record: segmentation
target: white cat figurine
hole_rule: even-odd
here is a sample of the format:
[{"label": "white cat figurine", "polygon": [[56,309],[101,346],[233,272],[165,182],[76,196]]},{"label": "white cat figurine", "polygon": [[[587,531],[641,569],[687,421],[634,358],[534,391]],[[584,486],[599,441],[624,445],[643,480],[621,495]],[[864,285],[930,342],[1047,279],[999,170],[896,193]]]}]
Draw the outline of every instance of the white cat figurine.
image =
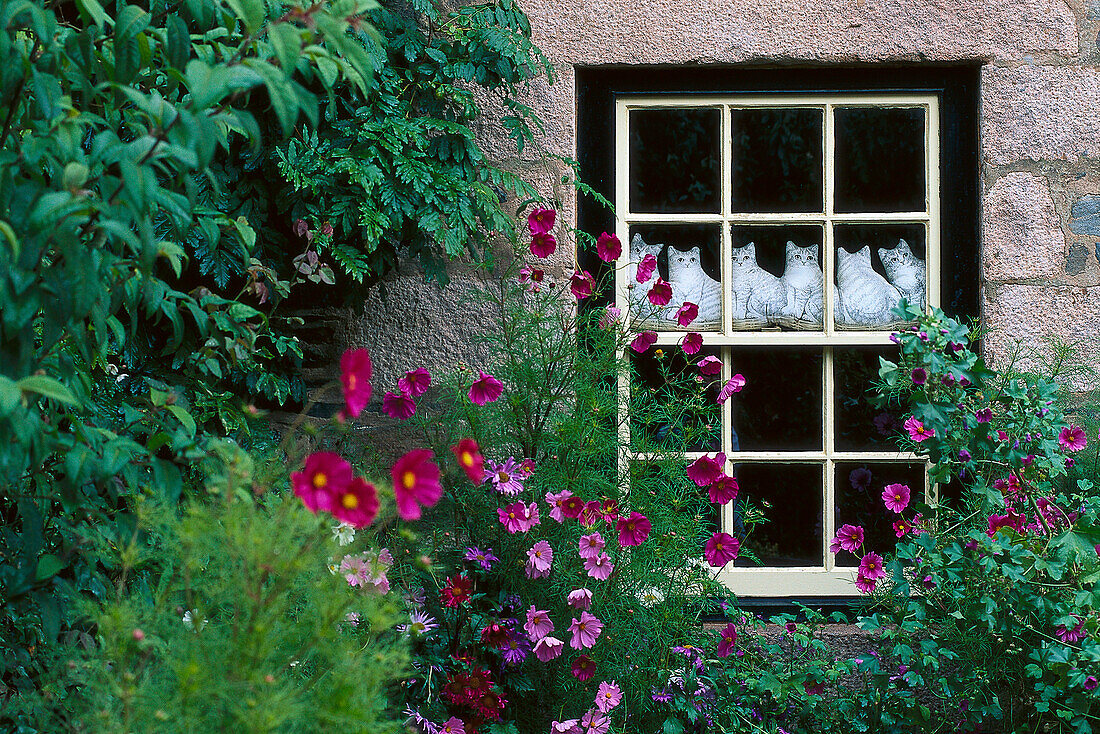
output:
[{"label": "white cat figurine", "polygon": [[926,304],[926,276],[925,263],[913,254],[910,245],[903,239],[899,239],[898,245],[892,249],[877,249],[879,257],[882,262],[889,281],[901,294],[911,306],[923,311]]},{"label": "white cat figurine", "polygon": [[732,317],[734,321],[743,320],[762,320],[766,322],[780,316],[786,303],[786,294],[780,279],[757,264],[755,244],[751,242],[741,248],[734,249],[732,253],[732,264],[730,269],[731,297],[733,310]]},{"label": "white cat figurine", "polygon": [[700,262],[700,248],[696,246],[684,252],[670,246],[668,250],[668,262],[669,280],[673,293],[673,299],[665,318],[677,325],[675,313],[686,301],[698,305],[698,315],[689,327],[693,330],[717,327],[721,320],[722,310],[721,283],[705,273]]},{"label": "white cat figurine", "polygon": [[786,265],[781,281],[785,294],[784,314],[800,322],[821,323],[823,310],[823,274],[819,264],[819,246],[799,247],[789,240],[786,244]]},{"label": "white cat figurine", "polygon": [[884,326],[897,320],[891,312],[901,301],[901,293],[883,277],[872,269],[869,246],[865,246],[857,252],[851,253],[840,247],[837,251],[838,258],[837,281],[837,321],[838,325],[869,327]]}]

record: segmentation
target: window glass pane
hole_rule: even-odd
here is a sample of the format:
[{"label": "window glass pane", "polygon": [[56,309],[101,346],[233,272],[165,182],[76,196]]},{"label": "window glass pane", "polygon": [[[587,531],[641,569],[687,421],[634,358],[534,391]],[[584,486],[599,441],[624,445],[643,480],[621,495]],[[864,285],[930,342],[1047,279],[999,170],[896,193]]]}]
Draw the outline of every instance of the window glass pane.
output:
[{"label": "window glass pane", "polygon": [[834,229],[836,248],[836,286],[835,313],[837,327],[843,329],[895,329],[905,325],[892,311],[902,299],[923,308],[927,300],[926,232],[923,224],[836,225]]},{"label": "window glass pane", "polygon": [[[720,329],[722,316],[722,299],[720,277],[721,225],[639,225],[630,228],[630,265],[627,275],[631,310],[636,319],[633,327],[641,329],[697,331]],[[667,305],[653,305],[647,295],[659,276],[668,282],[673,293]],[[647,282],[639,283],[636,278],[637,266],[648,253],[656,256],[658,267]],[[680,326],[676,316],[678,310],[685,302],[694,303],[698,308],[698,315],[688,326]]]},{"label": "window glass pane", "polygon": [[[895,547],[897,538],[894,522],[902,518],[911,521],[915,512],[908,507],[900,515],[885,507],[882,496],[885,486],[897,483],[907,486],[910,491],[910,501],[924,502],[924,463],[870,463],[838,462],[835,466],[836,528],[848,523],[864,528],[864,550],[884,555]],[[842,550],[836,556],[836,565],[847,566],[858,565],[857,556],[850,552]]]},{"label": "window glass pane", "polygon": [[717,402],[720,377],[701,375],[694,363],[706,356],[719,356],[718,349],[704,349],[689,362],[680,348],[676,345],[650,349],[640,356],[631,350],[631,396],[630,409],[631,449],[638,452],[669,451],[716,451],[721,449],[721,412]]},{"label": "window glass pane", "polygon": [[897,406],[873,407],[868,400],[868,390],[878,377],[880,355],[895,363],[898,358],[898,349],[875,347],[838,349],[834,352],[835,418],[835,448],[840,451],[896,451],[899,447],[898,439],[902,432],[904,416]]},{"label": "window glass pane", "polygon": [[[754,526],[743,547],[758,556],[766,567],[823,566],[823,519],[822,464],[783,464],[755,463],[734,465],[733,473],[740,486],[740,495],[751,505],[763,510],[767,521]],[[735,505],[733,535],[744,538],[743,504],[740,499]],[[744,557],[735,562],[737,566],[754,566],[750,558]]]},{"label": "window glass pane", "polygon": [[798,348],[778,348],[760,349],[734,348],[732,352],[732,373],[742,373],[746,379],[746,389],[731,396],[732,422],[731,438],[733,450],[821,450],[823,445],[822,410],[823,382],[822,378],[823,358],[821,350]]},{"label": "window glass pane", "polygon": [[730,269],[732,323],[734,330],[757,329],[769,326],[806,330],[822,329],[823,281],[820,255],[823,229],[818,225],[786,225],[778,226],[752,225],[736,225],[731,228],[732,251]]},{"label": "window glass pane", "polygon": [[835,111],[835,177],[834,212],[867,212],[922,211],[926,210],[925,135],[925,113],[923,108],[840,108]]},{"label": "window glass pane", "polygon": [[690,108],[686,109],[666,109],[634,110],[629,113],[629,199],[631,211],[653,213],[720,212],[721,190],[721,156],[720,145],[721,113],[718,108]]},{"label": "window glass pane", "polygon": [[731,111],[732,153],[732,212],[823,212],[823,109],[742,109]]}]

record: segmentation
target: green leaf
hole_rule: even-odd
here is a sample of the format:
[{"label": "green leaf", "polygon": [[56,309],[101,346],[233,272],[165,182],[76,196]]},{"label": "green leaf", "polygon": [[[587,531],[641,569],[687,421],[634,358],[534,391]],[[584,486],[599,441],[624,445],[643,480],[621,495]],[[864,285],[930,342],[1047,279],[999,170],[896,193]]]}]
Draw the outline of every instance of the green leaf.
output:
[{"label": "green leaf", "polygon": [[[288,22],[279,22],[268,27],[268,35],[280,65],[285,73],[291,73],[295,68],[301,53],[302,43],[301,31],[295,26]],[[318,67],[323,58],[318,58]]]},{"label": "green leaf", "polygon": [[177,405],[169,405],[168,409],[180,422],[188,432],[191,437],[195,436],[197,427],[194,419],[188,411]]},{"label": "green leaf", "polygon": [[28,392],[33,392],[47,398],[71,405],[77,405],[79,401],[67,387],[55,379],[44,376],[36,375],[20,379],[16,384],[21,391]]},{"label": "green leaf", "polygon": [[36,571],[36,581],[43,581],[50,578],[55,575],[66,566],[59,558],[51,554],[45,554],[39,558]]},{"label": "green leaf", "polygon": [[72,192],[80,188],[86,183],[89,172],[88,167],[82,163],[74,162],[70,162],[64,169],[62,177],[62,183],[64,188]]},{"label": "green leaf", "polygon": [[297,101],[292,86],[284,74],[268,63],[248,58],[244,63],[262,78],[268,92],[272,107],[279,119],[284,133],[289,135],[292,131],[298,115]]},{"label": "green leaf", "polygon": [[175,14],[168,17],[166,25],[167,36],[166,57],[172,68],[183,69],[187,63],[191,53],[191,39],[187,24],[179,15]]},{"label": "green leaf", "polygon": [[95,24],[101,28],[105,27],[108,21],[108,17],[103,8],[97,0],[77,0],[77,6],[86,16],[90,17]]},{"label": "green leaf", "polygon": [[22,395],[21,391],[15,382],[5,376],[0,375],[0,417],[5,417],[11,414],[20,404]]},{"label": "green leaf", "polygon": [[264,21],[266,16],[263,0],[226,0],[227,4],[244,23],[246,28],[250,34],[255,33],[260,27]]}]

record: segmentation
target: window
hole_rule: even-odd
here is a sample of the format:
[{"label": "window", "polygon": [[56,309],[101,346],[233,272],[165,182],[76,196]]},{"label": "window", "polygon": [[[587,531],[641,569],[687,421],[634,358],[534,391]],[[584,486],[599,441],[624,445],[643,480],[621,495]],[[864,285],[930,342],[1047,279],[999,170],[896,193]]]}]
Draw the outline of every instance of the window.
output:
[{"label": "window", "polygon": [[[917,88],[906,90],[744,90],[688,94],[625,92],[603,97],[612,121],[610,194],[616,206],[615,228],[625,247],[617,273],[616,303],[659,337],[647,354],[633,356],[633,376],[622,376],[622,410],[629,426],[631,396],[656,374],[657,349],[673,360],[687,331],[702,334],[705,353],[720,359],[722,381],[739,371],[750,387],[722,405],[720,417],[685,456],[685,462],[721,451],[743,494],[768,506],[769,523],[758,527],[748,543],[766,566],[730,565],[723,579],[742,596],[835,596],[852,594],[854,558],[827,552],[836,527],[848,522],[865,525],[871,547],[885,550],[895,539],[879,500],[883,485],[898,481],[927,492],[924,463],[898,451],[892,438],[902,416],[872,410],[863,397],[868,383],[877,373],[879,355],[891,353],[890,332],[906,326],[889,312],[900,299],[959,312],[941,296],[961,249],[942,240],[960,229],[945,220],[944,192],[944,92]],[[630,265],[649,253],[657,257],[657,276],[671,283],[675,294],[667,307],[655,307],[645,299],[651,283],[638,284]],[[622,459],[633,473],[644,469],[653,437],[633,438]],[[719,525],[736,536],[740,521],[736,503],[725,504]],[[697,304],[700,313],[690,325],[680,326],[674,314],[682,300]],[[947,215],[960,211],[955,199]]]}]

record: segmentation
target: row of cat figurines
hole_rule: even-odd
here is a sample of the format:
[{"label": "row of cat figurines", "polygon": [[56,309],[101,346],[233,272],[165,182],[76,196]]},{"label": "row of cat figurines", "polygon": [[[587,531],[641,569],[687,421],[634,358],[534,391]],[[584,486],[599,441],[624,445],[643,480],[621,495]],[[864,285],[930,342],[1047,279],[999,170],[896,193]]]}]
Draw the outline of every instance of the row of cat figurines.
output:
[{"label": "row of cat figurines", "polygon": [[[733,250],[730,271],[732,322],[737,329],[761,328],[770,325],[798,329],[821,329],[823,309],[823,276],[819,261],[819,245],[800,247],[789,240],[786,244],[785,269],[780,277],[758,266],[754,242]],[[903,300],[924,310],[926,278],[924,262],[913,253],[908,243],[902,238],[895,247],[876,250],[887,274],[885,278],[872,268],[870,245],[852,253],[838,248],[835,312],[837,325],[842,328],[886,328],[899,325],[892,311]],[[684,251],[668,245],[668,280],[674,295],[667,306],[653,306],[646,296],[658,276],[655,271],[646,282],[637,282],[637,266],[647,254],[657,257],[667,245],[647,243],[636,233],[631,242],[627,277],[630,307],[638,328],[680,328],[675,315],[684,302],[696,303],[700,314],[690,326],[691,330],[720,329],[722,314],[722,291],[720,282],[710,277],[701,267],[699,246]]]}]

